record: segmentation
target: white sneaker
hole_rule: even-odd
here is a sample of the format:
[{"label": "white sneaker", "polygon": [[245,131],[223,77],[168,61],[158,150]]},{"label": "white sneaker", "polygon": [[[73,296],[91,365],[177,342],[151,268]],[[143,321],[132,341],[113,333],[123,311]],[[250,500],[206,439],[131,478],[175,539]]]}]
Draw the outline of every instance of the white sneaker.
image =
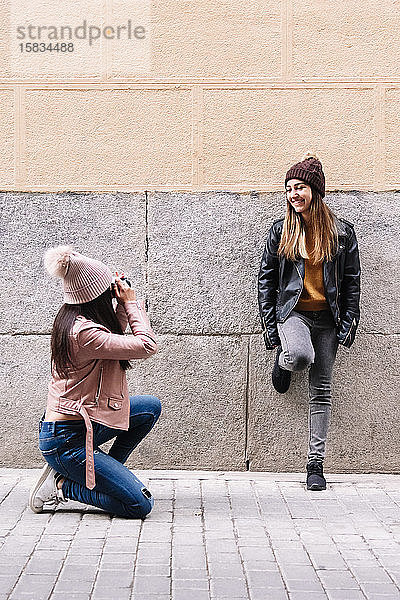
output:
[{"label": "white sneaker", "polygon": [[38,480],[30,492],[29,505],[32,511],[36,513],[41,513],[45,504],[51,507],[56,507],[60,502],[64,502],[68,501],[64,497],[62,490],[57,488],[57,481],[58,475],[56,471],[47,464],[43,468]]}]

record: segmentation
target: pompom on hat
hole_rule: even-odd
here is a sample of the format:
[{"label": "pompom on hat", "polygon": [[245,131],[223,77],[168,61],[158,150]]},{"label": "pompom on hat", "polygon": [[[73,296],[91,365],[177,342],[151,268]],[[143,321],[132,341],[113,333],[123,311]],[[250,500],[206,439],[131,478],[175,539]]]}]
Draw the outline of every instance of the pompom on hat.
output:
[{"label": "pompom on hat", "polygon": [[112,272],[105,264],[97,260],[89,258],[77,252],[70,246],[65,245],[48,249],[44,255],[44,266],[48,273],[52,276],[63,279],[64,297],[64,303],[69,304],[81,304],[93,300],[102,294],[111,284],[113,280]]},{"label": "pompom on hat", "polygon": [[319,159],[315,154],[307,153],[300,162],[295,164],[287,171],[285,179],[285,186],[290,179],[299,179],[307,183],[324,197],[325,195],[325,178],[321,163]]}]

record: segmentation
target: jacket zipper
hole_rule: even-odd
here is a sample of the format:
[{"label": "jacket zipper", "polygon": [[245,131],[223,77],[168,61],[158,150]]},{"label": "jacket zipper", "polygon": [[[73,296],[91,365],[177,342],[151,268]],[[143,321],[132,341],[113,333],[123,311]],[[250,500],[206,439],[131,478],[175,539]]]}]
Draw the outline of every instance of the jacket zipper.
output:
[{"label": "jacket zipper", "polygon": [[294,263],[295,265],[296,270],[299,276],[301,283],[301,288],[297,296],[294,306],[296,306],[297,303],[300,297],[303,290],[304,285],[304,281],[303,279],[296,263]]},{"label": "jacket zipper", "polygon": [[339,321],[340,319],[340,314],[338,302],[339,289],[338,286],[338,262],[336,259],[335,266],[335,271],[336,291],[336,296],[335,301],[336,299],[337,317]]},{"label": "jacket zipper", "polygon": [[353,319],[350,328],[346,336],[343,341],[343,344],[344,346],[353,328],[356,324],[356,321],[354,317]]},{"label": "jacket zipper", "polygon": [[95,398],[95,404],[98,405],[98,402],[100,394],[102,381],[103,367],[101,367],[97,390]]}]

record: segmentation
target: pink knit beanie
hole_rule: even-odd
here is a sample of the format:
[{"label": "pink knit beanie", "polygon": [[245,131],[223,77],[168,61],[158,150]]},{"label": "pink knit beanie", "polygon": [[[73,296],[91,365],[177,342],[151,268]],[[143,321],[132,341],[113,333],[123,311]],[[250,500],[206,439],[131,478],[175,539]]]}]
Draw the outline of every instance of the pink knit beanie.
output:
[{"label": "pink knit beanie", "polygon": [[113,278],[111,271],[105,264],[97,260],[89,258],[75,251],[69,246],[60,246],[46,250],[44,257],[44,265],[47,271],[50,275],[63,279],[64,297],[64,303],[69,304],[80,304],[88,302],[98,297],[111,285]]}]

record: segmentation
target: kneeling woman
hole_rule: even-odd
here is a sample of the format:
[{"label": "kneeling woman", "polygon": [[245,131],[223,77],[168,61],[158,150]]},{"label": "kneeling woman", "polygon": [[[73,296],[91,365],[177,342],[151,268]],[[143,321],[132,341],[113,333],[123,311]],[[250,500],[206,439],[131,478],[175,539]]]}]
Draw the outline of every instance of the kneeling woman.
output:
[{"label": "kneeling woman", "polygon": [[[45,255],[45,266],[49,274],[63,278],[64,302],[55,319],[51,335],[52,373],[45,416],[40,424],[39,447],[47,463],[31,492],[30,507],[35,513],[69,499],[95,506],[115,515],[130,518],[143,518],[151,511],[154,501],[150,492],[124,464],[133,450],[153,427],[161,412],[160,401],[154,396],[128,396],[126,373],[130,359],[146,359],[157,351],[157,345],[145,311],[136,300],[135,292],[120,278],[114,279],[107,265],[76,252],[69,246],[61,246],[48,250]],[[102,451],[98,446],[115,438],[108,454]],[[133,335],[123,335],[128,323]],[[117,310],[113,305],[113,296],[117,301]]]},{"label": "kneeling woman", "polygon": [[287,206],[285,218],[274,222],[269,232],[259,274],[259,305],[266,349],[278,348],[271,381],[278,392],[283,393],[289,389],[291,372],[306,370],[309,366],[309,422],[310,432],[307,471],[307,488],[314,490],[326,489],[326,483],[323,474],[323,463],[331,406],[331,379],[338,343],[349,348],[353,342],[359,320],[360,268],[357,242],[353,226],[343,219],[338,219],[323,201],[325,193],[325,178],[320,161],[312,155],[306,155],[304,160],[292,166],[286,174],[285,182]]}]

